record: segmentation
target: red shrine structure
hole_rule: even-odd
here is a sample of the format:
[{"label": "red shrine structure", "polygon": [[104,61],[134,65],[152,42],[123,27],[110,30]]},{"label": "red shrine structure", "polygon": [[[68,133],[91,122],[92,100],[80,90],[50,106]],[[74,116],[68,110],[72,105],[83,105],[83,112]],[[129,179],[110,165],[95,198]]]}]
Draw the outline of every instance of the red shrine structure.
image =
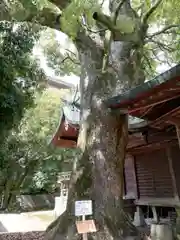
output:
[{"label": "red shrine structure", "polygon": [[[125,163],[125,186],[124,199],[129,200],[133,206],[139,206],[142,210],[146,218],[152,217],[154,218],[161,217],[166,218],[180,206],[180,64],[151,80],[146,82],[139,86],[121,95],[116,96],[104,102],[110,108],[129,113],[129,140]],[[76,147],[79,128],[79,108],[70,104],[64,107],[58,128],[52,140],[52,144],[59,147]]]}]

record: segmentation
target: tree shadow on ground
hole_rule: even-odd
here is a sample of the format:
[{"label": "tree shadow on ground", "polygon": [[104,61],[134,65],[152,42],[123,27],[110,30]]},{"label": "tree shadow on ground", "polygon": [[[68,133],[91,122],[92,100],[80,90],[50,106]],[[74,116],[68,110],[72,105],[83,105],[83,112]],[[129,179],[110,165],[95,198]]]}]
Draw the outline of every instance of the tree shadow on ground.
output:
[{"label": "tree shadow on ground", "polygon": [[8,231],[0,221],[0,232],[8,232]]}]

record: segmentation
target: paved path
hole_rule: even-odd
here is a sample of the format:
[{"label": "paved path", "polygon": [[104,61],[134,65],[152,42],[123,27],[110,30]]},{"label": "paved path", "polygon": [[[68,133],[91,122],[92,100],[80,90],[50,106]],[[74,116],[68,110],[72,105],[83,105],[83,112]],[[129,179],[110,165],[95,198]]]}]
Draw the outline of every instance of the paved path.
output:
[{"label": "paved path", "polygon": [[16,214],[0,214],[0,232],[18,232],[37,231],[44,231],[51,222],[55,219],[54,212],[52,211],[38,211],[40,212],[35,212]]}]

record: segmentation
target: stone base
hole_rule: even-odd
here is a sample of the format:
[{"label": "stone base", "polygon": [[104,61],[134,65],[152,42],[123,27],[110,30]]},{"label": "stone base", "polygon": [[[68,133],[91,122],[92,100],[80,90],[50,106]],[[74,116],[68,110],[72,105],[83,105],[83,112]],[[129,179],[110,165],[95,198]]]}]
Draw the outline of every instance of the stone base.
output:
[{"label": "stone base", "polygon": [[133,223],[136,227],[145,226],[146,225],[143,213],[141,209],[139,208],[141,207],[137,207],[134,217],[134,222]]},{"label": "stone base", "polygon": [[56,197],[55,200],[55,204],[54,213],[56,218],[59,217],[66,209],[67,199],[66,195],[65,197],[63,196],[59,197]]},{"label": "stone base", "polygon": [[152,224],[151,227],[151,239],[154,240],[173,240],[173,230],[171,226],[170,225],[162,224]]}]

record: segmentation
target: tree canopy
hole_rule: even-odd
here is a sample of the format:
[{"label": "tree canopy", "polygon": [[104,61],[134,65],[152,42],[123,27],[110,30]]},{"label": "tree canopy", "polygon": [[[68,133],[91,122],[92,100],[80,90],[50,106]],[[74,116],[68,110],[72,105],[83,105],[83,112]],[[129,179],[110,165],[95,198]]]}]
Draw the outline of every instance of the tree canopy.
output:
[{"label": "tree canopy", "polygon": [[[66,2],[62,1],[58,2],[54,0],[52,1],[44,1],[40,0],[34,1],[15,0],[13,1],[4,1],[4,5],[6,5],[7,14],[13,19],[17,21],[29,21],[37,23],[44,26],[59,30],[66,33],[72,40],[76,38],[77,32],[81,29],[85,29],[90,36],[96,36],[100,26],[100,31],[103,35],[106,30],[93,19],[93,13],[104,10],[109,15],[110,13],[106,6],[106,0],[104,6],[102,3],[95,0],[88,1],[74,0]],[[157,9],[152,7],[154,2],[150,1],[133,0],[132,3],[133,10],[138,14],[141,22],[147,20],[148,28],[148,32],[143,45],[143,49],[141,49],[143,56],[142,61],[141,59],[142,66],[145,70],[148,79],[157,74],[156,69],[157,65],[162,63],[169,65],[179,60],[178,51],[177,51],[179,44],[178,38],[179,26],[179,2],[176,0],[171,0],[157,1]],[[78,74],[79,72],[78,67],[79,60],[77,59],[77,55],[69,51],[65,57],[60,50],[60,46],[55,35],[51,34],[51,40],[47,42],[46,48],[44,45],[44,51],[48,56],[47,60],[51,67],[55,69],[59,74],[59,71],[67,73],[71,70]],[[152,14],[148,11],[148,10],[152,10]],[[2,19],[5,19],[4,15],[2,15]],[[68,64],[70,68],[66,68]]]}]

